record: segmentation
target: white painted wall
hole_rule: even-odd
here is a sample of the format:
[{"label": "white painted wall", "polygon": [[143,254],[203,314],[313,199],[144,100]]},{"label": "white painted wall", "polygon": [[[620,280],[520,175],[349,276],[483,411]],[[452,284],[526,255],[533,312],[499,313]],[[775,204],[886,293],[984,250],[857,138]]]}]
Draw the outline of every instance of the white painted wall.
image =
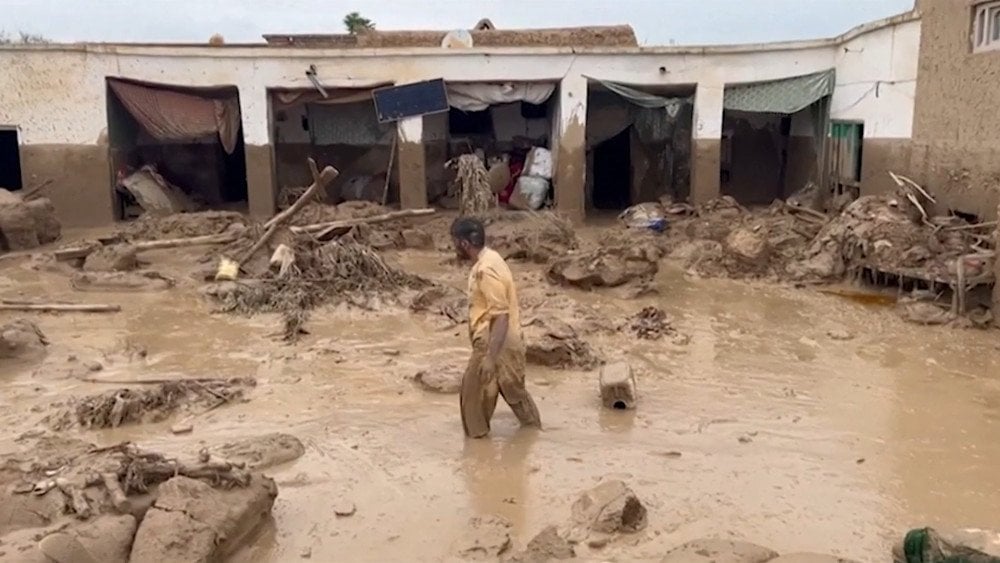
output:
[{"label": "white painted wall", "polygon": [[[721,98],[724,84],[783,78],[837,67],[838,78],[833,105],[834,117],[866,120],[866,137],[907,137],[912,129],[913,92],[919,43],[919,21],[854,32],[840,39],[777,45],[699,48],[623,49],[542,49],[446,50],[429,49],[349,50],[285,48],[251,46],[52,45],[0,47],[0,125],[18,125],[23,144],[96,144],[106,126],[105,77],[115,76],[182,85],[234,85],[239,88],[246,143],[260,145],[268,143],[267,88],[311,88],[304,70],[315,64],[321,81],[332,87],[365,87],[384,82],[404,83],[433,78],[465,82],[517,80],[538,81],[580,81],[586,76],[645,86],[698,83],[695,137],[717,139],[721,131]],[[563,99],[574,109],[563,113],[561,120],[582,119],[580,100]],[[882,80],[876,97],[873,83]]]},{"label": "white painted wall", "polygon": [[899,25],[882,28],[860,36],[846,42],[836,50],[836,85],[831,104],[831,119],[859,120],[864,122],[864,134],[866,138],[910,138],[912,134],[914,102],[919,55],[920,21],[913,21]]}]

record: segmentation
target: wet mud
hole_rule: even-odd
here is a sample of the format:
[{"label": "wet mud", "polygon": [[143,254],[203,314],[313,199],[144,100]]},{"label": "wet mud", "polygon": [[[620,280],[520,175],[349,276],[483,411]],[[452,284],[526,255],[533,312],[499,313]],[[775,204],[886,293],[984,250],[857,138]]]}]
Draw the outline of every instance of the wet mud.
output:
[{"label": "wet mud", "polygon": [[[178,284],[168,290],[152,292],[77,292],[64,272],[31,269],[30,261],[0,262],[0,293],[9,298],[118,304],[123,312],[112,315],[0,313],[0,326],[27,317],[46,337],[45,352],[5,361],[0,379],[0,452],[14,450],[14,438],[40,429],[53,404],[121,388],[120,380],[188,378],[253,378],[257,383],[249,399],[139,424],[63,431],[103,447],[127,440],[167,455],[279,432],[302,442],[263,463],[279,489],[270,518],[228,559],[236,562],[297,560],[408,561],[461,560],[453,547],[468,545],[472,519],[506,522],[511,554],[572,513],[580,492],[612,479],[626,482],[647,510],[644,527],[617,541],[575,544],[577,558],[658,561],[671,550],[698,538],[753,542],[781,553],[821,552],[862,561],[885,561],[901,535],[914,526],[998,528],[1000,499],[1000,347],[995,333],[906,324],[883,302],[850,297],[851,287],[837,288],[838,296],[760,282],[693,278],[680,263],[664,259],[650,282],[654,291],[635,298],[613,290],[550,286],[544,265],[512,261],[526,318],[570,319],[572,331],[607,362],[627,362],[634,370],[640,399],[634,411],[602,408],[596,365],[528,365],[527,384],[547,425],[543,431],[522,430],[506,406],[498,408],[489,440],[463,439],[456,394],[428,392],[412,381],[417,372],[464,364],[468,354],[467,334],[457,307],[415,312],[402,305],[362,309],[330,304],[313,310],[305,333],[294,345],[281,342],[279,315],[229,316],[200,294],[202,284],[189,275],[203,249],[148,251],[142,257]],[[460,291],[468,272],[438,250],[386,251],[387,259],[409,273]],[[657,331],[661,320],[685,339],[636,337],[638,331]],[[596,240],[603,231],[592,227],[577,231],[581,240]],[[170,432],[181,421],[191,430]],[[99,374],[84,366],[100,363]]]}]

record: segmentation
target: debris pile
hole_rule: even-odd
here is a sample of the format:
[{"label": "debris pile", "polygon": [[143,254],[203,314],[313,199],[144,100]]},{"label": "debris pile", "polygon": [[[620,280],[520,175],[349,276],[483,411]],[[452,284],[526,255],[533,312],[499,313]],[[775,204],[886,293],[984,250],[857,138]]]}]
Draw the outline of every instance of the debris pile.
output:
[{"label": "debris pile", "polygon": [[390,266],[372,247],[353,241],[350,236],[322,244],[306,234],[293,237],[292,259],[289,265],[276,272],[272,269],[257,279],[238,282],[224,282],[224,286],[211,288],[210,293],[220,300],[224,311],[251,315],[261,313],[282,313],[284,323],[284,339],[291,341],[297,339],[310,310],[329,302],[346,302],[362,308],[371,308],[374,297],[397,297],[403,289],[418,289],[429,284],[426,280]]},{"label": "debris pile", "polygon": [[26,196],[0,188],[0,251],[13,251],[30,249],[58,240],[61,235],[61,225],[56,217],[54,207],[48,198],[38,197],[37,193],[30,193]]},{"label": "debris pile", "polygon": [[220,234],[229,231],[232,225],[247,225],[251,222],[246,216],[240,213],[228,211],[202,211],[187,213],[178,213],[162,216],[145,214],[134,220],[123,224],[117,234],[126,241],[141,240],[155,240],[203,236]]},{"label": "debris pile", "polygon": [[49,343],[46,337],[35,323],[26,319],[16,319],[0,326],[0,359],[9,358],[17,358],[29,355],[42,353]]},{"label": "debris pile", "polygon": [[[6,551],[14,550],[27,560],[88,561],[124,562],[129,560],[202,561],[215,560],[239,546],[269,513],[277,492],[273,480],[247,470],[243,464],[220,460],[204,450],[194,459],[175,459],[126,443],[100,448],[79,440],[43,435],[23,445],[21,451],[0,456],[0,483],[7,497],[0,501],[0,534]],[[64,519],[63,514],[75,516],[75,520]]]},{"label": "debris pile", "polygon": [[663,310],[649,305],[627,319],[625,326],[629,331],[635,334],[637,338],[648,340],[658,340],[665,336],[671,337],[675,342],[683,339],[674,326],[670,318]]},{"label": "debris pile", "polygon": [[636,245],[602,247],[592,251],[569,255],[552,263],[548,270],[548,277],[551,282],[561,285],[570,285],[586,289],[597,287],[617,287],[634,280],[647,280],[657,273],[659,260],[662,256],[660,249],[654,244],[634,244]]},{"label": "debris pile", "polygon": [[137,170],[127,175],[119,171],[118,186],[119,190],[128,195],[143,211],[144,215],[161,216],[198,210],[199,205],[179,187],[171,183],[162,176],[154,165],[144,165]]},{"label": "debris pile", "polygon": [[144,388],[134,388],[126,387],[71,400],[69,406],[49,421],[54,429],[65,429],[77,425],[83,428],[113,428],[126,424],[163,420],[181,408],[190,408],[196,405],[205,405],[207,409],[212,409],[243,397],[247,389],[254,387],[257,382],[251,378],[235,378],[231,379],[181,379],[156,382]]},{"label": "debris pile", "polygon": [[523,324],[527,363],[565,369],[574,369],[591,370],[601,365],[603,360],[586,341],[582,340],[572,326],[556,319],[538,317]]},{"label": "debris pile", "polygon": [[415,312],[425,312],[445,317],[448,321],[450,327],[468,322],[468,299],[464,292],[450,286],[435,284],[420,291],[413,299],[410,305],[410,309]]},{"label": "debris pile", "polygon": [[914,221],[908,206],[889,196],[863,196],[846,207],[841,214],[825,225],[806,250],[801,260],[791,265],[788,271],[798,279],[834,279],[844,277],[859,277],[864,269],[923,278],[951,280],[956,279],[959,266],[969,266],[964,273],[967,280],[989,273],[985,255],[971,264],[957,258],[989,253],[985,239],[966,228],[968,224],[956,218],[947,217],[935,218],[927,223]]},{"label": "debris pile", "polygon": [[508,260],[523,260],[538,263],[546,263],[553,259],[564,255],[578,246],[577,238],[571,222],[563,216],[551,211],[531,212],[507,211],[490,218],[487,231],[488,245]]}]

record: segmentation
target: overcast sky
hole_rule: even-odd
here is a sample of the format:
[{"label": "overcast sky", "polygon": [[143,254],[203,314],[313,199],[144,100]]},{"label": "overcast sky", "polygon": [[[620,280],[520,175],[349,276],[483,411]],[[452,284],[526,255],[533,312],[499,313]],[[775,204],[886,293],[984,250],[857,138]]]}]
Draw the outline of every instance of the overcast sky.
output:
[{"label": "overcast sky", "polygon": [[214,33],[221,33],[228,42],[260,41],[262,33],[334,33],[343,31],[342,19],[345,13],[356,11],[375,22],[379,29],[466,29],[485,16],[501,28],[548,27],[612,24],[632,24],[641,45],[741,43],[831,37],[859,24],[906,11],[912,7],[914,0],[0,0],[0,28],[11,35],[21,31],[40,34],[57,41],[161,42],[180,41],[204,41]]}]

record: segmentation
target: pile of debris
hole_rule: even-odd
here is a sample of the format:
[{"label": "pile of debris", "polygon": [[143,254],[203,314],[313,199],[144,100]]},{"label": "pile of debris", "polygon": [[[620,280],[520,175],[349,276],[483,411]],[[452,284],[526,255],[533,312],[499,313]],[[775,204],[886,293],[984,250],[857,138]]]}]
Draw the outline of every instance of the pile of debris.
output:
[{"label": "pile of debris", "polygon": [[528,363],[561,369],[571,369],[592,370],[603,364],[604,360],[585,340],[581,339],[577,332],[571,325],[550,317],[537,317],[523,323],[526,352],[526,359]]},{"label": "pile of debris", "polygon": [[58,240],[61,235],[61,225],[56,217],[54,206],[48,198],[38,196],[38,190],[25,195],[0,188],[0,252],[26,250]]},{"label": "pile of debris", "polygon": [[755,278],[782,279],[786,277],[786,265],[797,259],[803,249],[816,235],[826,220],[821,213],[787,205],[780,201],[767,208],[755,210],[745,209],[730,197],[726,196],[695,208],[692,215],[675,219],[669,234],[674,242],[670,256],[683,262],[688,270],[707,277],[723,277],[740,279]]},{"label": "pile of debris", "polygon": [[663,254],[657,245],[648,243],[620,246],[601,247],[591,251],[568,255],[553,262],[548,269],[548,279],[553,283],[561,285],[569,285],[585,289],[597,287],[617,287],[634,280],[645,281],[653,277],[658,271],[658,263]]},{"label": "pile of debris", "polygon": [[23,450],[0,456],[0,484],[4,497],[0,502],[0,542],[9,556],[17,553],[18,560],[85,561],[201,561],[216,560],[238,547],[269,514],[278,490],[271,479],[249,470],[245,464],[216,457],[204,449],[193,459],[179,460],[126,443],[100,448],[79,440],[42,435],[36,439],[19,438]]},{"label": "pile of debris", "polygon": [[135,220],[124,223],[118,231],[118,235],[123,241],[156,240],[214,235],[226,232],[234,225],[246,226],[249,222],[246,216],[238,212],[213,210],[187,213],[177,213],[165,215],[144,214]]},{"label": "pile of debris", "polygon": [[398,298],[401,290],[425,288],[430,282],[391,266],[372,247],[355,241],[349,236],[325,243],[307,235],[294,235],[289,245],[280,245],[272,256],[273,267],[255,279],[227,282],[211,286],[206,292],[221,302],[223,311],[251,315],[262,313],[279,313],[283,315],[285,341],[294,341],[299,337],[310,310],[330,302],[344,302],[363,308],[372,308],[372,298]]},{"label": "pile of debris", "polygon": [[506,211],[486,217],[488,245],[509,260],[523,260],[538,263],[546,263],[578,247],[578,241],[571,222],[563,216],[551,211]]},{"label": "pile of debris", "polygon": [[206,378],[202,379],[183,379],[137,382],[143,384],[143,388],[126,387],[70,400],[69,405],[48,421],[53,428],[59,430],[77,426],[87,429],[100,428],[115,428],[125,424],[162,421],[181,408],[189,409],[202,404],[207,411],[243,398],[247,390],[256,386],[254,378],[242,378],[220,379]]},{"label": "pile of debris", "polygon": [[625,327],[631,332],[635,334],[637,338],[648,340],[658,340],[665,336],[678,337],[678,333],[668,316],[663,310],[653,306],[649,306],[628,318]]}]

